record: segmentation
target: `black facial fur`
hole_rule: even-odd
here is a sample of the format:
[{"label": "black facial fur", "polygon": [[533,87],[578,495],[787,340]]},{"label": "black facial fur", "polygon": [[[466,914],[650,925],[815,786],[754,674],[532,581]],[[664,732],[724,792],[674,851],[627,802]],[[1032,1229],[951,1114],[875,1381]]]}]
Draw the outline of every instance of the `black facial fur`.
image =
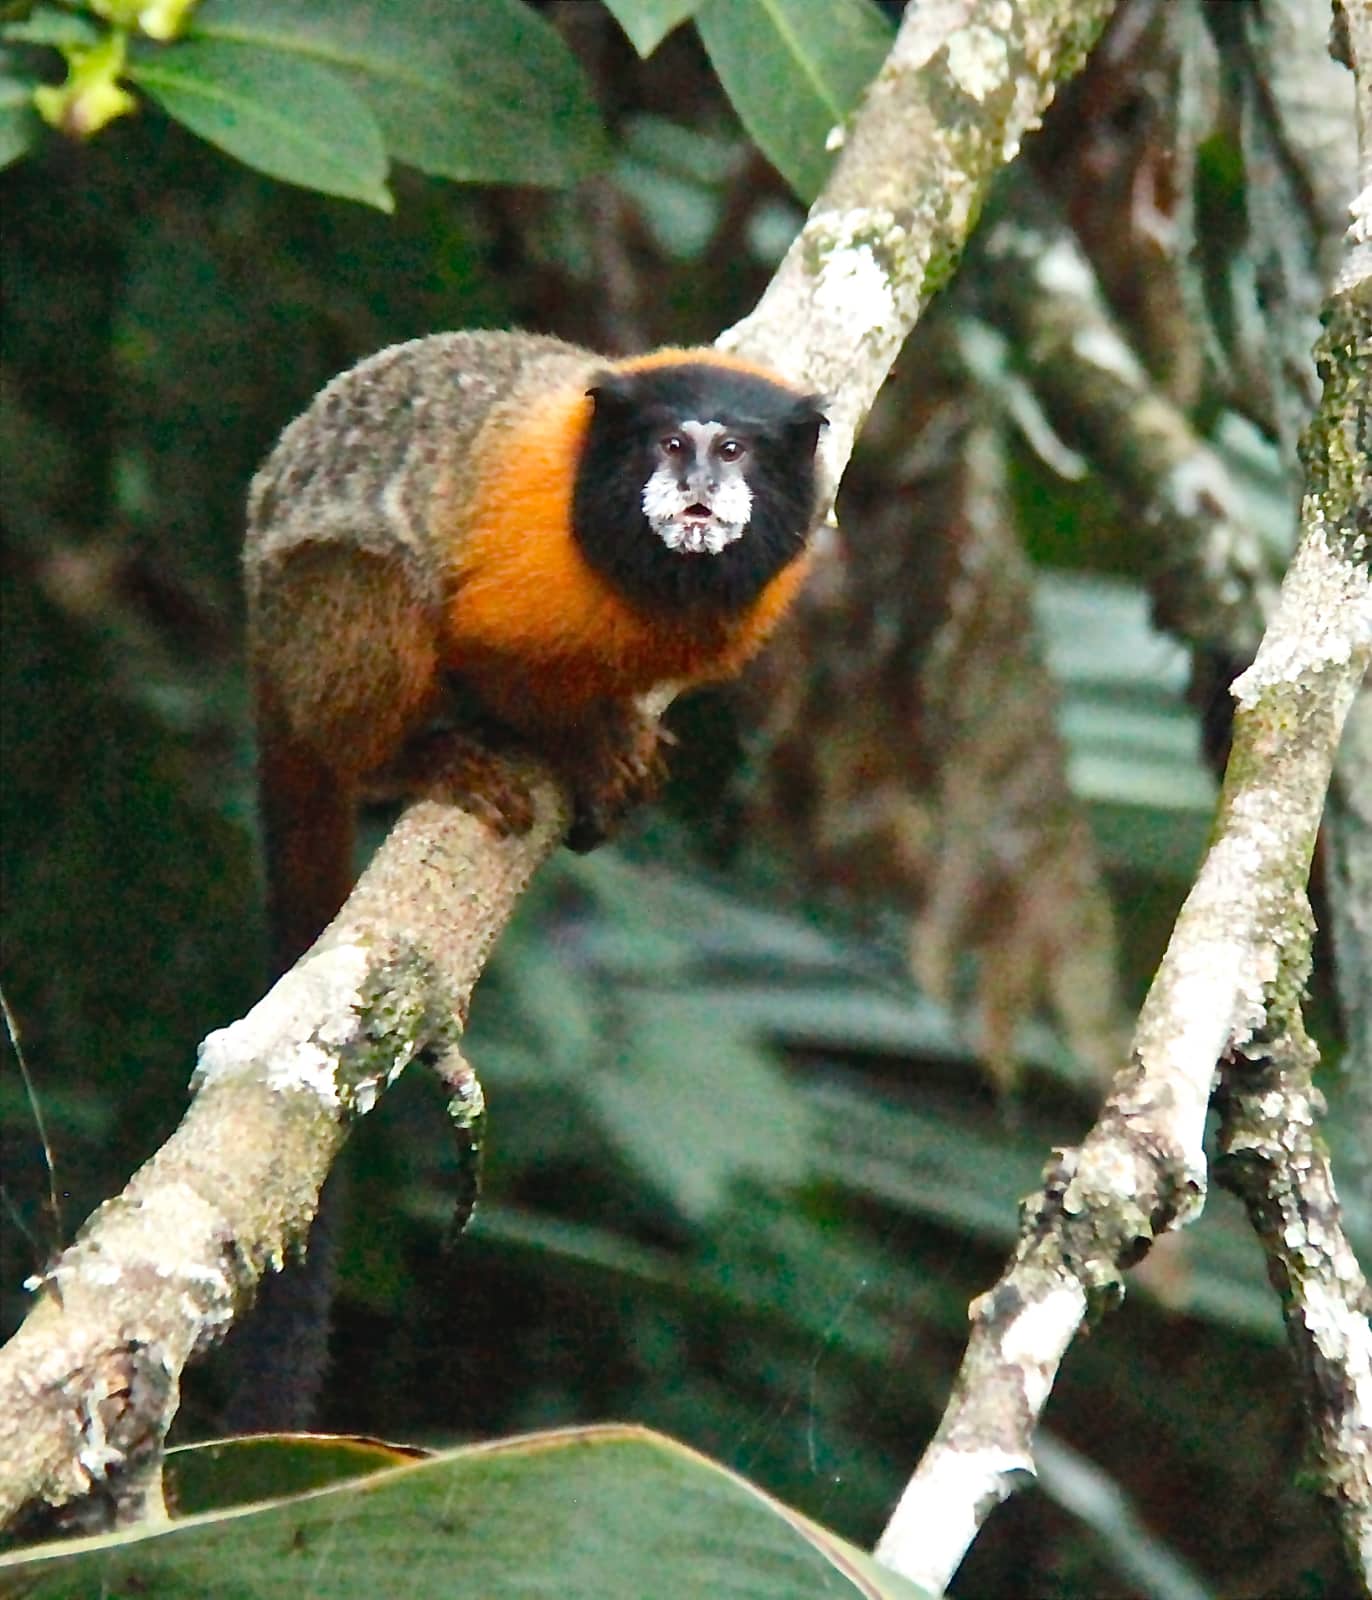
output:
[{"label": "black facial fur", "polygon": [[[759,376],[703,361],[601,375],[589,391],[595,403],[573,490],[573,532],[588,562],[630,600],[651,611],[737,613],[755,601],[771,579],[802,552],[816,515],[815,447],[825,419],[817,397],[794,391]],[[743,536],[715,554],[671,551],[645,519],[641,496],[656,464],[655,446],[663,435],[689,420],[720,422],[750,446],[746,477],[753,496],[750,521]]]}]

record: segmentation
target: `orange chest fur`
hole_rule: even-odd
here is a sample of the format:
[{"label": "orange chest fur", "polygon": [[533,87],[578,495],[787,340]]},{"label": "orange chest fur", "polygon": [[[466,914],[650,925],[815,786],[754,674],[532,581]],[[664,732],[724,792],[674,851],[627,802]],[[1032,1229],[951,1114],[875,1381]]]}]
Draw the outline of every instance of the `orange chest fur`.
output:
[{"label": "orange chest fur", "polygon": [[529,408],[515,439],[505,436],[480,475],[465,506],[460,536],[452,541],[446,621],[446,668],[478,679],[491,671],[514,669],[537,682],[540,692],[571,706],[597,699],[637,695],[659,684],[732,676],[758,647],[790,601],[803,576],[803,558],[786,567],[744,613],[726,617],[673,620],[644,614],[620,596],[585,560],[571,532],[572,490],[592,401],[576,392],[552,394]]}]

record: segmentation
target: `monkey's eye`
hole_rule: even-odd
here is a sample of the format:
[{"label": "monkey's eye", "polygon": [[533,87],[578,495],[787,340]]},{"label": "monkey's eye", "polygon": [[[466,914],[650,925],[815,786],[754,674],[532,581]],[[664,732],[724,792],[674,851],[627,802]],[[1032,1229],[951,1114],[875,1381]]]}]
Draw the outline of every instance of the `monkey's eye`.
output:
[{"label": "monkey's eye", "polygon": [[661,440],[660,447],[664,455],[671,457],[676,457],[686,453],[686,440],[680,434],[669,434]]},{"label": "monkey's eye", "polygon": [[733,462],[742,458],[746,453],[747,448],[743,441],[734,437],[726,437],[718,445],[717,452],[720,459],[726,462]]}]

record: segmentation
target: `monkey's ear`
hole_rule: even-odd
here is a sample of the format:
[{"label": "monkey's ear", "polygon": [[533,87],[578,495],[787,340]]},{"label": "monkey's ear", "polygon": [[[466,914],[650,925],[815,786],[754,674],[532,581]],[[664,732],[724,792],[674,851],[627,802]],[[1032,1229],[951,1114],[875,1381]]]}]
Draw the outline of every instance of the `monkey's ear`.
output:
[{"label": "monkey's ear", "polygon": [[608,416],[625,415],[635,410],[639,402],[639,391],[637,373],[603,370],[594,375],[586,393],[594,401],[596,413]]},{"label": "monkey's ear", "polygon": [[816,394],[809,394],[798,397],[783,425],[789,435],[802,444],[812,453],[817,449],[820,432],[827,426],[829,421],[825,409],[827,402],[826,397]]}]

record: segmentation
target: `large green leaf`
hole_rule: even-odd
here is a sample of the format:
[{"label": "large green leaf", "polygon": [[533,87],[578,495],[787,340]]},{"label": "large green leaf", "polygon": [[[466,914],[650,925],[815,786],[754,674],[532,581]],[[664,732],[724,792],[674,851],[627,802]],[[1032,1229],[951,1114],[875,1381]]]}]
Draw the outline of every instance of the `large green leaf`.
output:
[{"label": "large green leaf", "polygon": [[29,1600],[103,1600],[112,1595],[153,1594],[160,1600],[342,1600],[402,1594],[409,1600],[489,1600],[493,1596],[557,1595],[560,1600],[642,1600],[646,1595],[688,1600],[918,1599],[922,1590],[876,1567],[871,1558],[726,1470],[672,1441],[636,1427],[603,1427],[550,1433],[462,1449],[307,1494],[187,1519],[179,1524],[92,1539],[0,1559],[0,1584],[18,1577]]},{"label": "large green leaf", "polygon": [[630,40],[640,57],[647,58],[668,34],[699,9],[704,0],[606,0],[606,4]]},{"label": "large green leaf", "polygon": [[187,128],[241,161],[282,180],[390,210],[393,202],[385,185],[387,162],[380,131],[368,106],[340,76],[315,62],[251,43],[196,37],[167,47],[142,45],[129,64],[126,76]]},{"label": "large green leaf", "polygon": [[828,146],[833,129],[841,128],[884,59],[893,37],[884,17],[869,0],[709,0],[696,14],[696,23],[710,58],[746,130],[801,197],[811,200],[822,185],[832,159]]},{"label": "large green leaf", "polygon": [[[617,186],[627,195],[658,249],[676,262],[700,262],[715,239],[729,186],[739,175],[748,156],[733,130],[694,127],[665,117],[643,114],[628,119],[619,127],[620,143],[614,173]],[[787,201],[773,200],[764,204],[763,213],[769,220],[779,212],[788,224],[787,245],[802,220]],[[757,255],[752,223],[741,243],[753,257]]]},{"label": "large green leaf", "polygon": [[406,0],[406,4],[378,6],[364,0],[207,0],[194,14],[193,31],[202,37],[253,43],[293,59],[323,64],[347,78],[375,111],[391,156],[428,173],[454,180],[559,185],[582,178],[601,158],[602,135],[596,107],[579,65],[550,24],[515,0]]}]

